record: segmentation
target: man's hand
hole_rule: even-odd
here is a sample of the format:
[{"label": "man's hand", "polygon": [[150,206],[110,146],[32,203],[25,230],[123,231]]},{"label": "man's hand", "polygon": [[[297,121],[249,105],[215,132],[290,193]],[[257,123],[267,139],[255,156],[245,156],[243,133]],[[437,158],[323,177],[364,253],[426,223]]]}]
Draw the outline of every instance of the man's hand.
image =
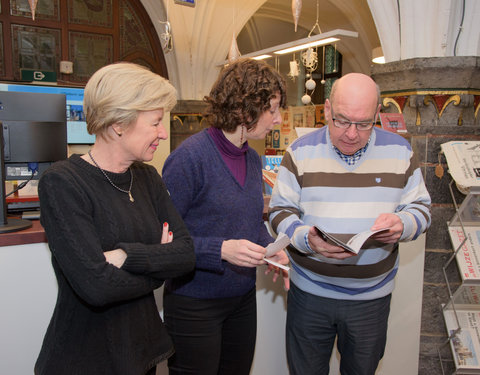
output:
[{"label": "man's hand", "polygon": [[357,254],[347,251],[341,247],[329,244],[325,241],[316,228],[313,225],[309,230],[308,235],[308,239],[310,247],[316,252],[328,258],[340,259],[345,259],[356,255]]},{"label": "man's hand", "polygon": [[391,213],[385,213],[379,215],[374,224],[370,229],[373,230],[384,228],[389,228],[389,230],[375,234],[370,238],[385,243],[396,243],[400,238],[403,232],[404,227],[402,222],[398,215]]}]

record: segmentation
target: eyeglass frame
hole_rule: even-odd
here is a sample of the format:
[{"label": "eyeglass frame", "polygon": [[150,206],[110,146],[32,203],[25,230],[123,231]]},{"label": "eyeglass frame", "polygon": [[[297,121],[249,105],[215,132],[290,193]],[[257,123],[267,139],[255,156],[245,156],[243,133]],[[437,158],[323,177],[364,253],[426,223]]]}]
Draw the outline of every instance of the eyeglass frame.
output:
[{"label": "eyeglass frame", "polygon": [[[356,130],[359,131],[366,131],[371,130],[374,126],[375,125],[378,113],[375,113],[374,117],[372,121],[368,121],[358,122],[353,121],[336,119],[333,112],[333,111],[332,107],[330,110],[331,116],[332,121],[334,126],[340,129],[346,130],[349,129],[352,124],[355,124]],[[339,121],[343,123],[348,124],[348,126],[338,126],[336,122]],[[370,125],[368,128],[364,129],[359,128],[358,125]]]}]

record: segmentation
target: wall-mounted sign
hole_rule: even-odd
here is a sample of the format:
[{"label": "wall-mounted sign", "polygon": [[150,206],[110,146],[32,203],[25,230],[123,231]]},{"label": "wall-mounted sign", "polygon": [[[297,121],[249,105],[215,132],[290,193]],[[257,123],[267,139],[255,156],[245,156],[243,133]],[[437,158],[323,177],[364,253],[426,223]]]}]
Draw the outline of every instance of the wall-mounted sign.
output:
[{"label": "wall-mounted sign", "polygon": [[22,68],[21,70],[20,68],[21,74],[21,81],[38,82],[55,82],[57,81],[56,72],[36,70],[32,69],[26,69]]},{"label": "wall-mounted sign", "polygon": [[182,5],[186,5],[188,6],[195,7],[195,0],[174,0],[174,3]]},{"label": "wall-mounted sign", "polygon": [[407,131],[406,125],[404,119],[403,113],[380,113],[379,115],[380,117],[382,128],[389,131],[397,133],[406,133]]}]

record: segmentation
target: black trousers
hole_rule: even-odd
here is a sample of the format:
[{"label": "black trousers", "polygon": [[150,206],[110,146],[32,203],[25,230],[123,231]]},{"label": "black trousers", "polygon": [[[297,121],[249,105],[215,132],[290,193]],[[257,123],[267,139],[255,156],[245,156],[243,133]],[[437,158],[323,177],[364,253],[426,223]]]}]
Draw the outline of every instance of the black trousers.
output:
[{"label": "black trousers", "polygon": [[255,288],[243,296],[217,299],[199,299],[165,293],[164,298],[164,320],[174,343],[175,353],[168,361],[170,375],[182,374],[203,375],[249,375],[254,354],[256,335],[256,293]]}]

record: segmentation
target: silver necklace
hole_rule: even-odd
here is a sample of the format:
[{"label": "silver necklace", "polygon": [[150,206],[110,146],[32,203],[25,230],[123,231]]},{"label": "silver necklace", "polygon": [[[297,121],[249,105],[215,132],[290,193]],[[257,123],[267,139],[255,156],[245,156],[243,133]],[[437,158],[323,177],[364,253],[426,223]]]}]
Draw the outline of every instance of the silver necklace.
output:
[{"label": "silver necklace", "polygon": [[90,151],[89,149],[88,154],[92,161],[95,165],[103,174],[111,185],[118,190],[129,195],[130,202],[134,202],[134,199],[131,193],[133,182],[134,176],[133,178],[133,173],[130,167],[128,168],[130,172],[131,177],[129,189],[127,190],[122,189],[113,183],[113,182],[108,176],[104,170],[100,167],[93,157],[91,153],[91,149]]}]

